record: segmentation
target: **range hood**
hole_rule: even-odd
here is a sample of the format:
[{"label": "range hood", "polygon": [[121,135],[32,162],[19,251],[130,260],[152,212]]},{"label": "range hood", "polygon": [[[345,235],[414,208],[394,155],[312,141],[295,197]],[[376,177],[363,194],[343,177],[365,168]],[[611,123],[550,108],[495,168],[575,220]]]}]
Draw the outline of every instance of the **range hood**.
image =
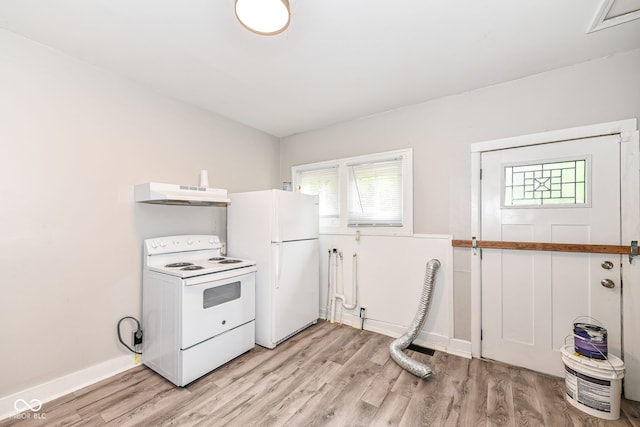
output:
[{"label": "range hood", "polygon": [[134,190],[135,201],[139,202],[155,204],[197,206],[223,206],[230,202],[226,189],[217,189],[205,187],[171,184],[149,182],[149,183],[135,185]]}]

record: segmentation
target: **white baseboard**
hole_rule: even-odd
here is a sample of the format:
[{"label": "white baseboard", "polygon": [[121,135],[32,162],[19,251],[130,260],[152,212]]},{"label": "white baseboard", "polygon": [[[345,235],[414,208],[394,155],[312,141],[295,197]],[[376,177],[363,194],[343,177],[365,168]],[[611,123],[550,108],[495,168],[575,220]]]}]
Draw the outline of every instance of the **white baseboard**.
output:
[{"label": "white baseboard", "polygon": [[448,349],[448,353],[470,359],[472,358],[471,349],[471,342],[463,340],[455,339],[451,339],[449,345]]},{"label": "white baseboard", "polygon": [[27,403],[35,407],[38,403],[43,404],[50,401],[112,376],[136,366],[133,355],[124,355],[61,377],[7,396],[0,398],[0,420],[13,416],[28,408]]},{"label": "white baseboard", "polygon": [[[414,344],[466,358],[471,358],[471,342],[447,337],[442,335],[427,333],[423,331],[419,335],[414,341]],[[365,324],[365,330],[367,330],[395,338],[399,337],[406,332],[407,327],[386,322],[373,319],[366,319]],[[360,329],[361,325],[361,319],[357,316],[345,312],[341,314],[341,319],[338,323],[351,326]],[[326,310],[321,308],[320,312],[321,316],[326,316]]]}]

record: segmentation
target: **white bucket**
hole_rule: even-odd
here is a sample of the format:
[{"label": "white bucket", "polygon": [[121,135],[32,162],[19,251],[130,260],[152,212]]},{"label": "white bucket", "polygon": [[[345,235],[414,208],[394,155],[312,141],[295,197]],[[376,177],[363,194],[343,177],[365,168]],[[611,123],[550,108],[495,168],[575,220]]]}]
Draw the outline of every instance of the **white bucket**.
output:
[{"label": "white bucket", "polygon": [[624,374],[624,361],[609,353],[607,360],[592,359],[574,352],[573,346],[569,345],[561,349],[562,357],[565,367],[566,400],[571,404],[584,412],[599,418],[610,420],[618,420],[620,413],[621,385]]}]

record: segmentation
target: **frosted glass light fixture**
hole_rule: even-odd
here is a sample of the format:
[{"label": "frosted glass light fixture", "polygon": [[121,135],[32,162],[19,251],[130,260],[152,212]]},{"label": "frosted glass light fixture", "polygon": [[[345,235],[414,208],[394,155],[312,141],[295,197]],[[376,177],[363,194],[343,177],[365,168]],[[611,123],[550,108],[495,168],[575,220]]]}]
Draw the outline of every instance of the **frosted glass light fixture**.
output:
[{"label": "frosted glass light fixture", "polygon": [[242,25],[253,32],[262,35],[273,35],[281,33],[288,27],[290,20],[290,10],[288,0],[235,0],[235,13],[237,18]]}]

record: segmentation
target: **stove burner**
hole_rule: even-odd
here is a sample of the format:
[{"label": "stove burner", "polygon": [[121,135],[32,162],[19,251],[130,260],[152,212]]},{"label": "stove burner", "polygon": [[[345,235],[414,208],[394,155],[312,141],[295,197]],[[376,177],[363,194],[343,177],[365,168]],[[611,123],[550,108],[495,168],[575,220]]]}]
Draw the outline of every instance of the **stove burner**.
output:
[{"label": "stove burner", "polygon": [[242,262],[242,260],[236,259],[225,259],[221,261],[218,263],[223,264],[229,264],[238,263]]},{"label": "stove burner", "polygon": [[177,262],[175,263],[171,263],[164,266],[167,268],[174,268],[191,266],[194,264],[187,262]]},{"label": "stove burner", "polygon": [[193,270],[197,270],[204,269],[204,267],[196,265],[190,265],[180,269],[182,270],[189,271]]},{"label": "stove burner", "polygon": [[224,257],[212,257],[214,258],[209,258],[208,261],[221,261],[225,259]]}]

